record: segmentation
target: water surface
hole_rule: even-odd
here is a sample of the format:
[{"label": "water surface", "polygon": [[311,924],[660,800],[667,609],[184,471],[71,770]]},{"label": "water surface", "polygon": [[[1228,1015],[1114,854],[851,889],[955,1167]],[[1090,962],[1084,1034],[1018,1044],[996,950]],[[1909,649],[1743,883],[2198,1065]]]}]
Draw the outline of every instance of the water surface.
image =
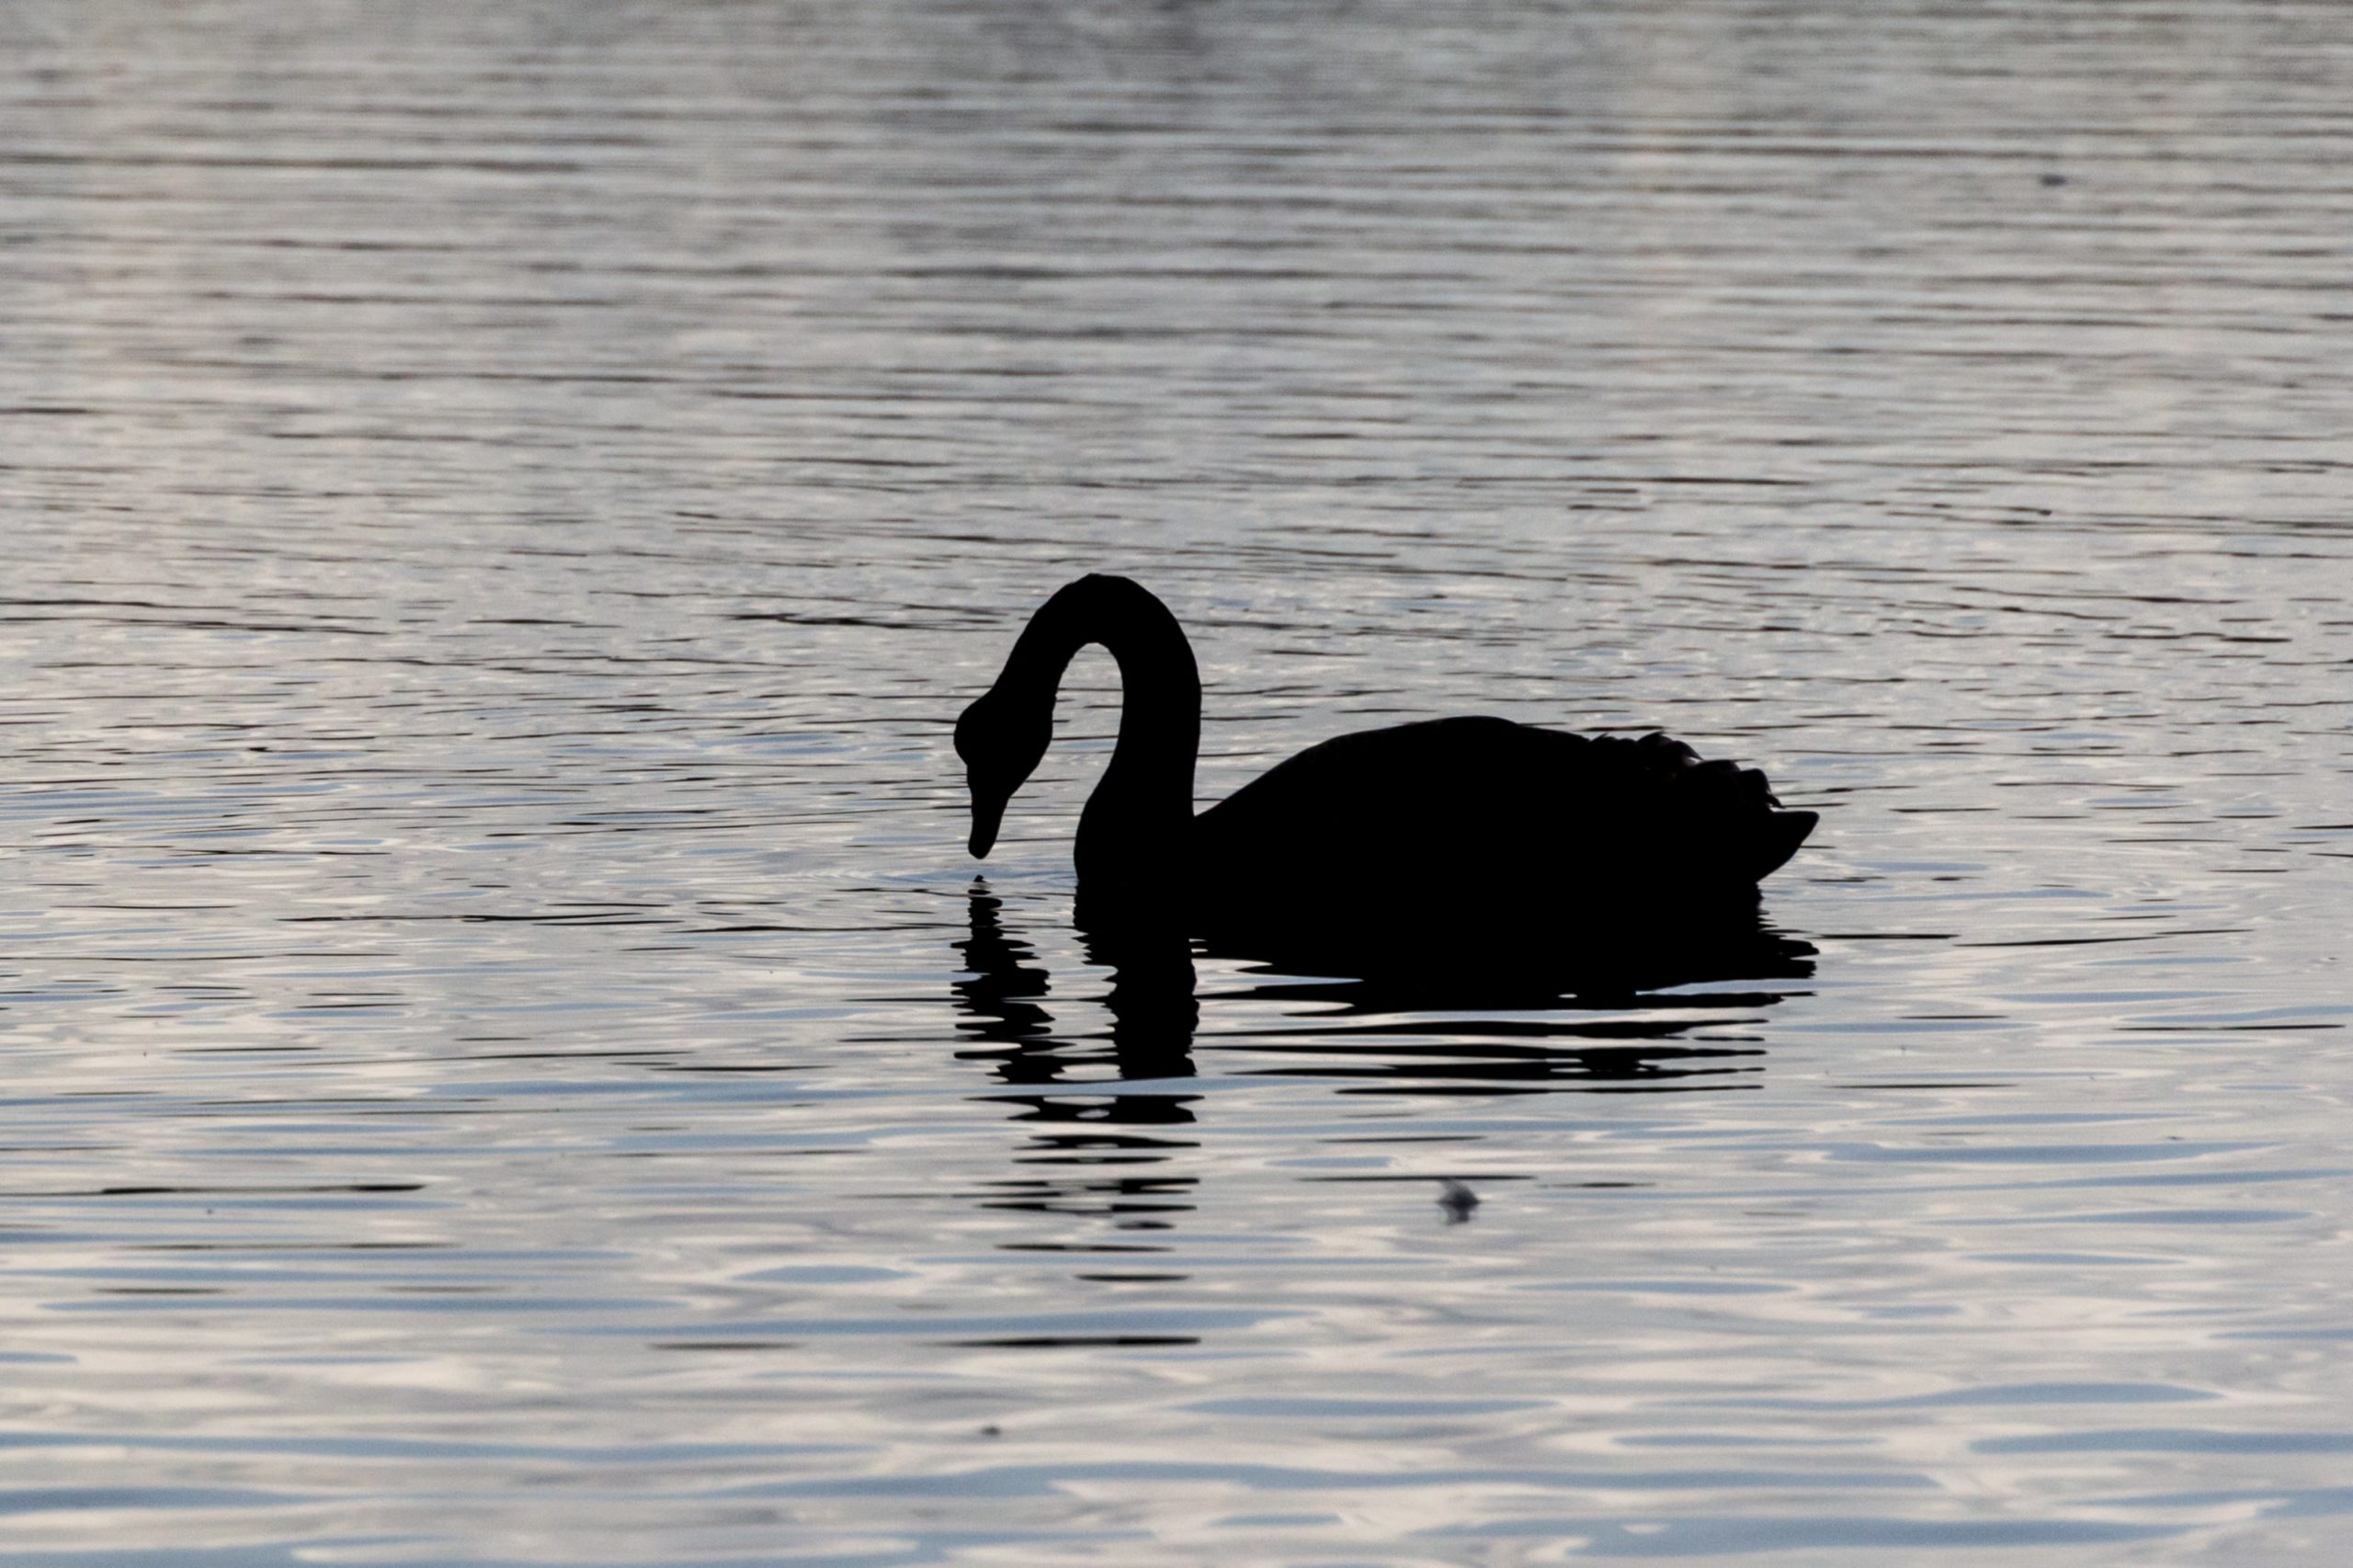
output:
[{"label": "water surface", "polygon": [[[1546,5],[581,5],[447,9],[27,3],[0,12],[0,865],[1,1507],[17,1562],[72,1563],[1529,1563],[1582,1558],[2327,1563],[2353,1513],[2344,910],[2353,906],[2353,532],[2347,524],[2353,45],[2334,6]],[[1326,735],[1449,711],[1681,736],[1759,765],[1824,825],[1766,897],[1786,960],[1640,995],[1472,994],[1352,986],[1204,957],[1190,995],[1114,973],[1071,927],[1068,834],[1116,722],[1114,667],[1081,658],[1051,755],[976,882],[946,727],[1053,586],[1096,568],[1145,580],[1192,630],[1208,687],[1203,800]]]}]

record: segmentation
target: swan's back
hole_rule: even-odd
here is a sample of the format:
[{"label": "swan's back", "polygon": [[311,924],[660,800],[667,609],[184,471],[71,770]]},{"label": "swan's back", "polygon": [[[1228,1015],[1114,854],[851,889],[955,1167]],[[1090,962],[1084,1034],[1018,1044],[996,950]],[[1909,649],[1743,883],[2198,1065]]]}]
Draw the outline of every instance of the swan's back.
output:
[{"label": "swan's back", "polygon": [[1788,860],[1816,823],[1814,812],[1780,811],[1762,774],[1724,762],[1702,762],[1688,746],[1665,736],[1589,737],[1483,717],[1438,720],[1336,737],[1293,756],[1196,819],[1194,851],[1223,896],[1252,886],[1287,904],[1307,891],[1336,909],[1352,900],[1470,898],[1523,906],[1671,909],[1752,894],[1757,881]]}]

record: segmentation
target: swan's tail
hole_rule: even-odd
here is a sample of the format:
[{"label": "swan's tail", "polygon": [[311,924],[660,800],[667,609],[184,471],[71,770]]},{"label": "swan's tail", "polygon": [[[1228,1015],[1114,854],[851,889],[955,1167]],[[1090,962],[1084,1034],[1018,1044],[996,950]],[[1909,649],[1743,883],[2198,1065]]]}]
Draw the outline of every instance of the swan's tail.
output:
[{"label": "swan's tail", "polygon": [[1641,735],[1631,745],[1654,785],[1676,803],[1669,812],[1699,865],[1751,886],[1789,862],[1819,822],[1816,812],[1784,810],[1762,771],[1722,759],[1702,760],[1690,746],[1660,733]]},{"label": "swan's tail", "polygon": [[1809,811],[1774,811],[1767,819],[1756,845],[1752,880],[1761,881],[1790,860],[1819,823],[1818,813]]}]

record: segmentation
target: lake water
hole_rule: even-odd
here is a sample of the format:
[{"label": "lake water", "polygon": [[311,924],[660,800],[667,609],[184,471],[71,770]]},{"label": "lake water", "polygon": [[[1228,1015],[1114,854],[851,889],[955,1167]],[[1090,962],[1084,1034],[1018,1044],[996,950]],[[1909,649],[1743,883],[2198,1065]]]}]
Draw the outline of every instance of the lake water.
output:
[{"label": "lake water", "polygon": [[[10,1562],[40,1564],[1529,1564],[1574,1559],[2335,1564],[2353,1537],[2353,989],[2343,923],[2353,907],[2353,30],[2335,3],[1051,4],[332,6],[27,0],[0,15],[0,1506]],[[977,881],[948,728],[1048,592],[1097,568],[1145,581],[1191,630],[1206,679],[1205,801],[1318,738],[1449,711],[1677,735],[1760,766],[1824,826],[1765,898],[1802,962],[1640,997],[1401,997],[1203,959],[1194,1002],[1137,1017],[1071,928],[1070,831],[1116,721],[1116,670],[1098,652],[1074,666],[1055,748]]]}]

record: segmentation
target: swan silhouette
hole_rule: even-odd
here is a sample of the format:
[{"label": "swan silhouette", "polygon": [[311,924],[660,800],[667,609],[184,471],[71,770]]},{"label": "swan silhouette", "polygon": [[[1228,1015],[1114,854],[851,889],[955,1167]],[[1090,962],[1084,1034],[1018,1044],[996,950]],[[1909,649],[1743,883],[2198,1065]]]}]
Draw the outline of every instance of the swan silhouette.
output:
[{"label": "swan silhouette", "polygon": [[1817,823],[1815,812],[1781,810],[1761,772],[1699,756],[1665,734],[1595,738],[1487,717],[1447,718],[1346,734],[1307,748],[1197,816],[1192,797],[1202,697],[1197,665],[1182,628],[1159,598],[1126,577],[1093,574],[1062,587],[1031,617],[993,687],[962,711],[954,736],[971,792],[971,854],[989,855],[1009,800],[1047,752],[1060,678],[1078,649],[1099,643],[1117,660],[1124,696],[1115,750],[1082,812],[1074,850],[1081,923],[1141,915],[1271,929],[1316,923],[1470,919],[1605,932],[1627,917],[1755,909],[1756,883],[1789,859]]}]

